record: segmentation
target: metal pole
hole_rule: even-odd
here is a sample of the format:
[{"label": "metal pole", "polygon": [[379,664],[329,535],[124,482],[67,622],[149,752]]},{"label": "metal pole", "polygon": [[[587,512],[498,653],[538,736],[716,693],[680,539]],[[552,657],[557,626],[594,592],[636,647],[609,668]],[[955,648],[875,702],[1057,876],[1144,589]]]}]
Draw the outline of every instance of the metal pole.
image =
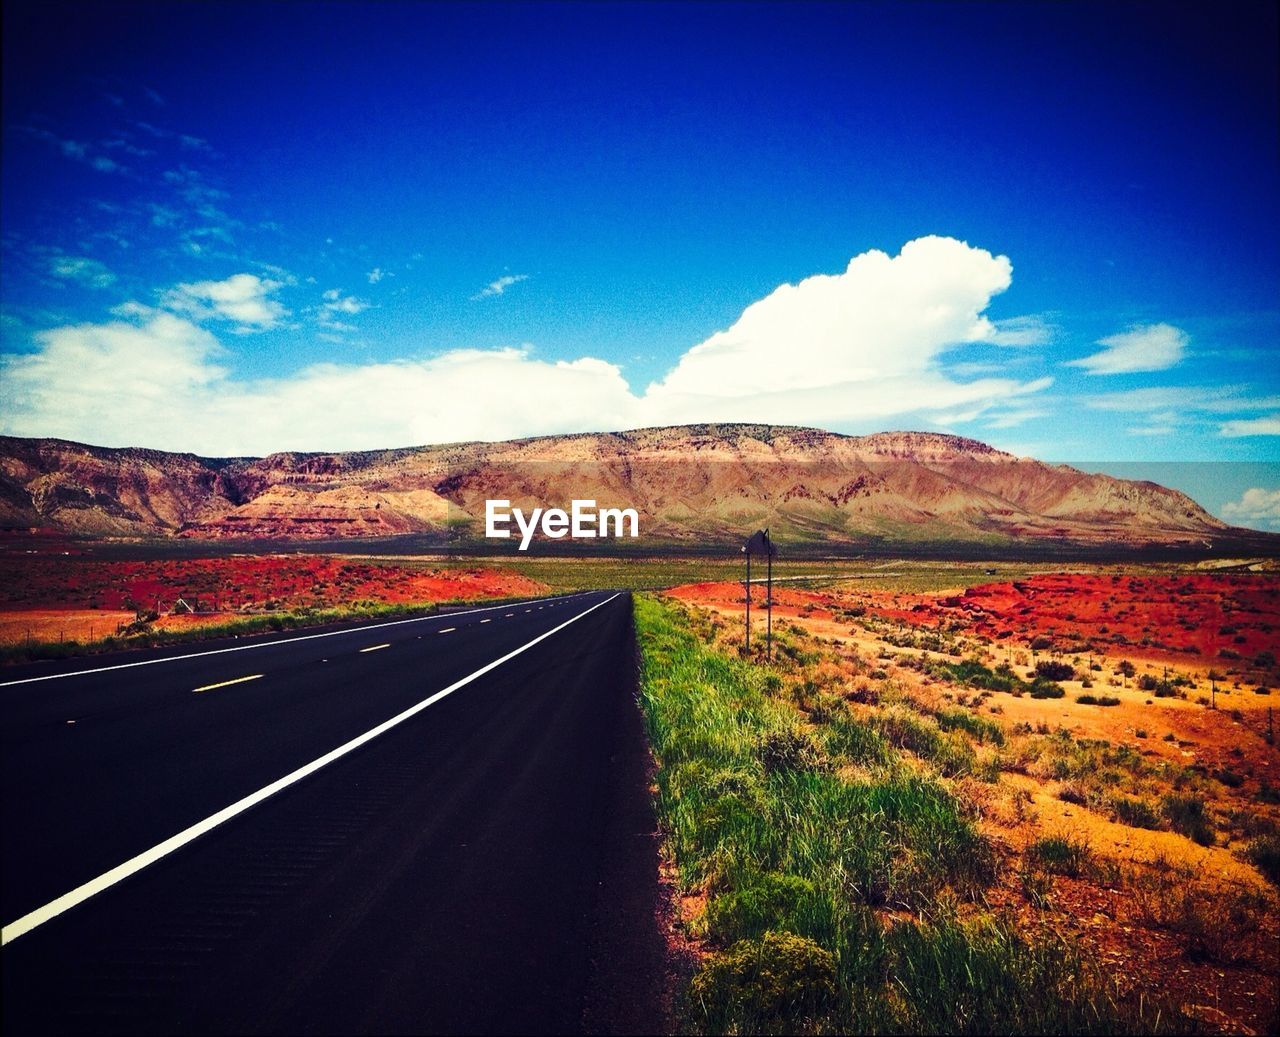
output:
[{"label": "metal pole", "polygon": [[772,579],[771,575],[772,561],[772,550],[770,545],[770,549],[767,555],[767,599],[766,603],[767,611],[767,658],[771,660],[771,627],[772,605]]},{"label": "metal pole", "polygon": [[750,645],[750,612],[751,596],[750,551],[748,550],[746,554],[746,579],[745,583],[746,595],[746,619],[745,642],[746,649],[749,651]]}]

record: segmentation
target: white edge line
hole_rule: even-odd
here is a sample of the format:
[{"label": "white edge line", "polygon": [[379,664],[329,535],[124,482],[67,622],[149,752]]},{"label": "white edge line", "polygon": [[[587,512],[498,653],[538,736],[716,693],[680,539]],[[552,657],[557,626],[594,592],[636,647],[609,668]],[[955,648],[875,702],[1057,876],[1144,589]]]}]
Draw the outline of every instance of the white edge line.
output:
[{"label": "white edge line", "polygon": [[615,593],[520,647],[493,661],[364,733],[163,841],[104,873],[6,925],[0,931],[0,945],[6,944],[136,873],[229,820],[388,731],[452,693],[527,650],[619,596]]},{"label": "white edge line", "polygon": [[[347,629],[280,639],[274,641],[236,646],[156,659],[143,660],[60,674],[51,674],[9,681],[0,682],[0,688],[51,680],[61,679],[128,668],[172,662],[232,652],[265,648],[322,638],[375,630],[407,624],[446,619],[458,616],[498,610],[512,607],[509,603],[456,612],[440,613],[371,625],[352,627]],[[571,598],[595,592],[587,591],[566,595],[565,599]]]}]

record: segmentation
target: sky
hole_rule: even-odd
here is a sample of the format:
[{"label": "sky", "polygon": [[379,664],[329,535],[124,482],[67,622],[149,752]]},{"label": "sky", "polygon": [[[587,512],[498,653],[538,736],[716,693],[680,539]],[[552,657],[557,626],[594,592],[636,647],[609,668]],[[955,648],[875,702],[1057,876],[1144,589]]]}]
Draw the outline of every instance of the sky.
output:
[{"label": "sky", "polygon": [[847,433],[916,428],[967,435],[1015,453],[1165,481],[1236,523],[1280,529],[1280,126],[1276,8],[1269,4],[552,4],[338,3],[76,4],[7,0],[4,6],[3,143],[0,177],[0,433],[228,455],[369,448],[722,420],[813,425]]}]

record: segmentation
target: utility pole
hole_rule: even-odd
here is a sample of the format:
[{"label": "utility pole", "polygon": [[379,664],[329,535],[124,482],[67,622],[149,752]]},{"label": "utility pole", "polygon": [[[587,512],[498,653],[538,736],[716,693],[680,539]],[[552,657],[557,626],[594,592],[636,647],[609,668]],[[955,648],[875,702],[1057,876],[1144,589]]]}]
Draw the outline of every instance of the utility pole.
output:
[{"label": "utility pole", "polygon": [[750,647],[750,634],[751,624],[750,617],[751,595],[751,577],[750,573],[751,555],[749,548],[744,548],[746,555],[746,578],[745,582],[746,604],[745,646],[748,652]]}]

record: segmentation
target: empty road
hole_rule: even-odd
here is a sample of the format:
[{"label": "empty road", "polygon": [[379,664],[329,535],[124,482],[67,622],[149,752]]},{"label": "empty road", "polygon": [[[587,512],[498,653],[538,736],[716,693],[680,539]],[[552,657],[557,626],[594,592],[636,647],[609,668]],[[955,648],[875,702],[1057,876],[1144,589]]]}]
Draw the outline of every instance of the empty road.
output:
[{"label": "empty road", "polygon": [[635,701],[634,642],[627,594],[589,593],[393,622],[0,671],[3,864],[1,891],[4,1032],[363,1033],[428,1032],[560,1032],[657,1026],[663,950],[655,919],[656,853],[646,786],[644,738]]}]

